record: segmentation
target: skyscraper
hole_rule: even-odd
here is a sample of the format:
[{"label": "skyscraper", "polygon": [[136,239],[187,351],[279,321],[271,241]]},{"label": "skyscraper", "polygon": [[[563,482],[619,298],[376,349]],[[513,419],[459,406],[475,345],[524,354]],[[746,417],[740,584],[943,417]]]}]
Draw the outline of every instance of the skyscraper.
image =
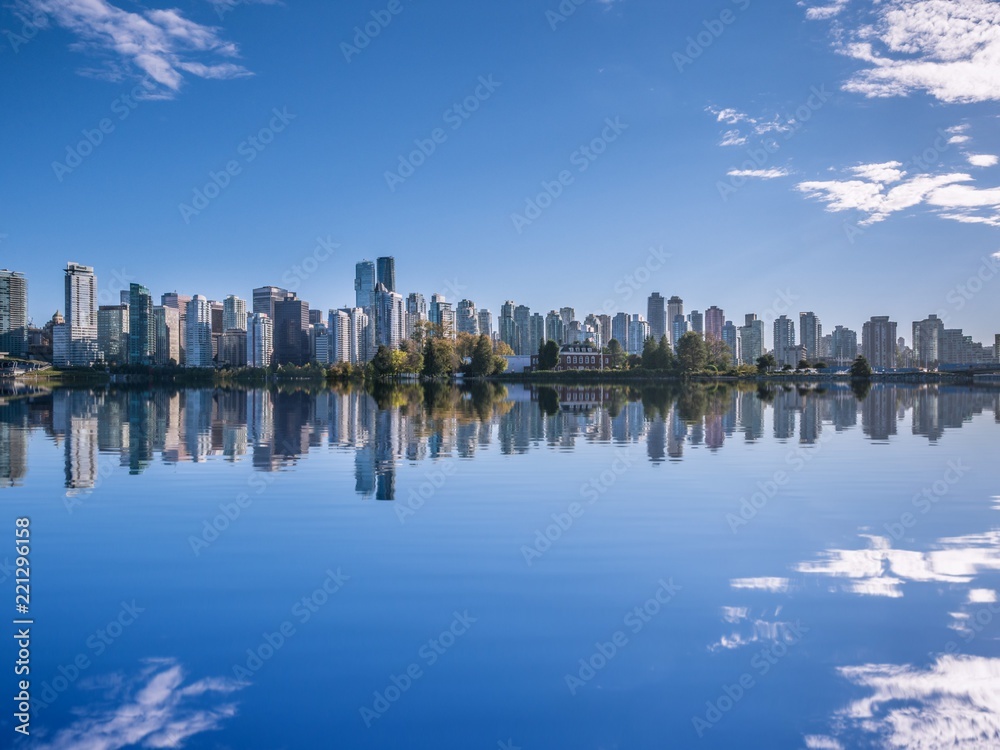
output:
[{"label": "skyscraper", "polygon": [[247,318],[246,301],[234,295],[228,295],[223,302],[223,331],[236,330],[247,330]]},{"label": "skyscraper", "polygon": [[175,365],[180,363],[180,327],[178,311],[174,308],[162,306],[153,306],[153,317],[156,341],[155,348],[155,364],[162,366],[168,365],[172,361]]},{"label": "skyscraper", "polygon": [[858,350],[857,343],[858,341],[856,332],[843,326],[837,325],[831,336],[831,351],[830,356],[836,366],[843,366],[850,365],[857,356]]},{"label": "skyscraper", "polygon": [[273,352],[273,320],[265,313],[255,312],[248,316],[247,331],[247,367],[265,368],[270,366]]},{"label": "skyscraper", "polygon": [[628,329],[629,327],[629,314],[622,312],[618,312],[612,320],[611,331],[611,338],[617,341],[625,352],[629,351]]},{"label": "skyscraper", "polygon": [[640,314],[633,314],[629,322],[628,338],[628,347],[627,352],[631,354],[641,354],[645,345],[645,341],[650,335],[650,327]]},{"label": "skyscraper", "polygon": [[945,329],[943,321],[933,314],[922,321],[915,321],[912,325],[914,364],[919,367],[932,367],[939,361],[939,342]]},{"label": "skyscraper", "polygon": [[350,314],[344,310],[338,310],[330,309],[328,316],[328,328],[330,340],[329,355],[331,363],[350,362],[351,351],[350,340]]},{"label": "skyscraper", "polygon": [[309,304],[290,293],[282,300],[275,303],[275,312],[273,342],[273,361],[279,365],[285,364],[304,365],[308,363],[311,355],[309,341]]},{"label": "skyscraper", "polygon": [[470,300],[464,299],[459,301],[456,311],[456,327],[458,332],[473,335],[479,335],[479,324],[475,304]]},{"label": "skyscraper", "polygon": [[371,309],[373,303],[373,296],[377,280],[375,263],[366,260],[356,263],[356,272],[354,285],[356,297],[356,307]]},{"label": "skyscraper", "polygon": [[[681,313],[675,315],[671,325],[671,334],[670,339],[675,351],[681,338],[689,330],[687,318]],[[630,326],[629,333],[629,337],[630,353],[636,344],[631,340],[632,330]],[[641,352],[642,345],[640,341],[639,347]]]},{"label": "skyscraper", "polygon": [[759,320],[756,314],[745,314],[745,325],[740,327],[739,331],[742,362],[746,364],[755,365],[757,360],[764,354],[764,322]]},{"label": "skyscraper", "polygon": [[665,301],[659,292],[654,292],[647,298],[647,314],[646,318],[649,324],[652,337],[658,342],[665,335],[667,335],[667,323]]},{"label": "skyscraper", "polygon": [[529,307],[525,305],[518,305],[514,311],[515,335],[516,345],[512,346],[516,355],[529,355],[533,353],[530,348],[530,337],[529,322],[531,313]]},{"label": "skyscraper", "polygon": [[381,281],[377,283],[374,295],[375,341],[376,347],[385,346],[393,350],[397,349],[405,336],[405,308],[402,296],[389,290]]},{"label": "skyscraper", "polygon": [[133,364],[149,365],[154,363],[156,339],[155,323],[152,311],[153,305],[149,289],[137,283],[130,283],[130,290],[128,312],[129,321],[128,330],[128,363]]},{"label": "skyscraper", "polygon": [[704,334],[706,339],[711,338],[717,340],[721,340],[722,336],[722,330],[725,323],[725,314],[723,310],[717,306],[713,305],[705,311],[705,329]]},{"label": "skyscraper", "polygon": [[891,369],[896,367],[896,334],[897,324],[889,320],[889,316],[873,316],[870,320],[864,323],[862,331],[862,348],[863,354],[873,368],[882,369]]},{"label": "skyscraper", "polygon": [[729,348],[730,354],[730,364],[734,367],[742,362],[741,340],[739,334],[739,330],[732,321],[725,321],[721,330],[721,341]]},{"label": "skyscraper", "polygon": [[115,364],[125,363],[128,355],[129,307],[126,303],[117,305],[101,305],[98,310],[98,349],[105,362]]},{"label": "skyscraper", "polygon": [[774,321],[773,328],[773,356],[779,366],[790,365],[794,367],[799,363],[796,357],[798,351],[795,346],[795,323],[784,314]]},{"label": "skyscraper", "polygon": [[671,341],[676,347],[676,341],[672,340],[672,330],[674,322],[678,315],[684,316],[684,304],[682,299],[678,296],[674,295],[669,298],[667,302],[666,320],[669,331],[669,335],[671,335]]},{"label": "skyscraper", "polygon": [[97,358],[96,282],[93,267],[70,262],[65,269],[65,319],[67,342],[67,361],[72,366],[89,367]]},{"label": "skyscraper", "polygon": [[378,257],[376,261],[377,269],[377,283],[382,283],[389,292],[397,292],[396,283],[395,266],[394,257],[390,256]]},{"label": "skyscraper", "polygon": [[564,331],[576,317],[574,308],[566,306],[559,309]]},{"label": "skyscraper", "polygon": [[168,293],[161,294],[161,306],[168,307],[177,310],[178,316],[178,335],[180,358],[177,360],[179,364],[186,364],[186,349],[187,343],[186,332],[187,306],[191,300],[190,295],[180,295],[176,291]]},{"label": "skyscraper", "polygon": [[416,293],[410,293],[407,298],[406,303],[406,329],[407,337],[411,339],[415,338],[415,334],[418,330],[422,330],[424,324],[428,322],[429,318],[428,306],[422,294]]},{"label": "skyscraper", "polygon": [[451,303],[447,302],[445,297],[437,293],[432,294],[429,309],[429,319],[431,323],[439,327],[443,337],[454,339],[456,335],[455,318],[455,313]]},{"label": "skyscraper", "polygon": [[27,280],[21,273],[3,269],[0,273],[0,352],[5,352],[14,357],[26,357],[28,350],[27,305]]},{"label": "skyscraper", "polygon": [[698,333],[704,336],[704,316],[699,310],[692,310],[688,316],[688,320],[691,331]]},{"label": "skyscraper", "polygon": [[552,310],[546,315],[545,322],[545,336],[547,340],[551,340],[561,345],[565,342],[564,326],[561,315],[558,311]]},{"label": "skyscraper", "polygon": [[800,321],[799,326],[799,343],[805,350],[805,358],[812,363],[821,357],[820,346],[822,338],[822,327],[819,318],[811,311],[809,312],[800,312],[799,317]]},{"label": "skyscraper", "polygon": [[273,322],[274,318],[274,304],[283,299],[289,294],[288,290],[274,286],[265,286],[253,289],[252,296],[252,312],[266,314]]},{"label": "skyscraper", "polygon": [[515,302],[511,300],[507,300],[502,304],[500,316],[498,323],[500,339],[503,343],[507,344],[516,354],[517,346],[517,333],[514,318],[514,313],[516,306]]},{"label": "skyscraper", "polygon": [[491,311],[487,309],[479,309],[477,316],[480,335],[485,335],[492,339],[494,335],[493,318]]},{"label": "skyscraper", "polygon": [[537,353],[541,345],[545,340],[545,320],[543,316],[537,312],[531,315],[529,322],[529,330],[528,353]]},{"label": "skyscraper", "polygon": [[187,305],[186,338],[186,367],[209,367],[213,366],[211,315],[211,308],[208,299],[200,295],[195,295]]}]

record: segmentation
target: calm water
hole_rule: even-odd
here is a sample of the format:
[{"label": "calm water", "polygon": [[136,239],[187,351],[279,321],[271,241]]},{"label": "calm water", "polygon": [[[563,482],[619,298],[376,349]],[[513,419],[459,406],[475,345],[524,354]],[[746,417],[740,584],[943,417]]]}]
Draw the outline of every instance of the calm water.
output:
[{"label": "calm water", "polygon": [[[62,390],[0,400],[0,525],[3,592],[13,617],[13,530],[17,515],[31,517],[32,615],[32,748],[524,748],[765,747],[769,748],[990,747],[1000,746],[1000,388],[876,387],[865,395],[843,388],[816,390],[435,389],[413,388],[370,395],[360,391]],[[10,700],[0,719],[1,745],[15,745]],[[0,654],[8,691],[16,648],[9,637]]]}]

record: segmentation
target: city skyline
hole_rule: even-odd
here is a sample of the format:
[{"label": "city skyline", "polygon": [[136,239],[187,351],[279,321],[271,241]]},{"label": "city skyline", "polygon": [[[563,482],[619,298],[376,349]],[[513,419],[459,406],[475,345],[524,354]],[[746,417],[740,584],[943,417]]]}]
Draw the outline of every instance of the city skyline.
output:
[{"label": "city skyline", "polygon": [[[996,251],[998,157],[993,56],[979,53],[959,18],[985,33],[992,28],[991,3],[966,0],[952,17],[941,3],[909,2],[914,24],[901,23],[897,1],[871,6],[842,2],[765,7],[742,0],[710,7],[616,0],[560,6],[443,9],[402,3],[361,8],[317,3],[202,3],[158,15],[95,1],[111,20],[110,37],[95,33],[99,19],[88,10],[75,16],[50,0],[28,0],[0,12],[6,56],[4,88],[21,109],[45,115],[0,124],[11,176],[0,189],[0,264],[41,280],[54,254],[87,257],[102,279],[115,272],[144,284],[162,278],[217,299],[269,277],[276,284],[291,266],[313,256],[319,238],[337,245],[336,258],[393,256],[408,269],[408,286],[462,298],[445,284],[466,288],[495,311],[513,288],[532,310],[547,310],[553,279],[578,308],[597,310],[605,299],[619,299],[654,247],[668,255],[647,292],[680,289],[703,310],[725,298],[726,310],[766,310],[781,291],[809,301],[802,306],[857,330],[868,316],[866,300],[877,299],[902,322],[941,310],[968,316],[963,326],[979,341],[995,333],[999,295],[988,291],[965,298],[959,290]],[[300,281],[299,296],[341,304],[351,298],[350,275],[322,271]],[[162,46],[124,54],[108,42],[134,23],[148,23]],[[37,323],[60,306],[60,294],[36,283],[29,312]],[[865,28],[876,30],[868,41],[887,64],[877,69],[856,53]],[[412,65],[429,43],[441,49],[442,61]],[[192,51],[179,28],[203,34],[207,46]],[[362,28],[387,14],[391,20],[367,41]],[[495,29],[488,44],[470,30]],[[961,72],[970,65],[983,67],[982,79]],[[891,44],[914,50],[903,60]],[[345,118],[342,101],[359,102]]]}]

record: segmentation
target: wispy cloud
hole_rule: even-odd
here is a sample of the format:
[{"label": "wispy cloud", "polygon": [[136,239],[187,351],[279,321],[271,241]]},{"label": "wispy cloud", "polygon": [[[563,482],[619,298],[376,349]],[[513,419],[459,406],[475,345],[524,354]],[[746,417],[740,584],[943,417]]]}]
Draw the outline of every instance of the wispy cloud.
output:
[{"label": "wispy cloud", "polygon": [[795,119],[786,119],[776,115],[767,118],[755,117],[734,108],[721,108],[710,106],[705,109],[716,118],[716,122],[730,126],[723,134],[719,146],[741,146],[746,144],[751,136],[759,137],[773,133],[783,134],[790,132],[795,129]]},{"label": "wispy cloud", "polygon": [[[838,18],[835,22],[834,46],[837,51],[864,63],[865,67],[848,80],[843,89],[871,97],[896,97],[922,91],[944,102],[975,102],[1000,100],[1000,4],[986,0],[889,0],[874,5],[872,19],[848,29]],[[839,17],[847,3],[834,2],[822,7],[808,6],[806,13],[808,18],[818,19]]]},{"label": "wispy cloud", "polygon": [[20,0],[20,8],[25,12],[44,14],[50,23],[65,29],[77,37],[70,49],[99,58],[98,68],[81,69],[81,73],[102,76],[116,80],[128,77],[147,78],[160,86],[159,96],[171,96],[181,88],[185,74],[212,79],[229,79],[251,75],[250,71],[234,61],[239,56],[236,45],[222,39],[217,28],[196,23],[186,18],[177,9],[154,9],[135,12],[124,10],[104,0]]},{"label": "wispy cloud", "polygon": [[810,20],[824,20],[838,16],[847,6],[850,0],[827,0],[829,1],[816,3],[800,1],[798,6],[806,8],[806,17]]},{"label": "wispy cloud", "polygon": [[727,172],[728,176],[733,177],[756,178],[769,180],[787,176],[791,173],[785,168],[770,168],[768,169],[733,169]]}]

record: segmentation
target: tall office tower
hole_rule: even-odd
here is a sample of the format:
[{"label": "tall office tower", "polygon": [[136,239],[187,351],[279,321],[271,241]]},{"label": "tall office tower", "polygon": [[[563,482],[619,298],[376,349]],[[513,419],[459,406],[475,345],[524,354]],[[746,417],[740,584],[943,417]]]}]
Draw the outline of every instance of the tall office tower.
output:
[{"label": "tall office tower", "polygon": [[444,296],[435,292],[431,297],[431,301],[429,307],[429,319],[432,324],[439,327],[443,337],[453,339],[456,337],[456,327],[455,312],[451,303],[447,302]]},{"label": "tall office tower", "polygon": [[872,368],[885,369],[891,369],[896,367],[896,338],[897,324],[889,320],[889,316],[873,316],[870,320],[864,323],[862,331],[862,351]]},{"label": "tall office tower", "polygon": [[228,295],[223,302],[223,331],[236,330],[247,330],[247,316],[246,301],[234,295]]},{"label": "tall office tower", "polygon": [[68,328],[65,322],[65,318],[58,311],[53,314],[51,321],[51,328],[53,355],[53,365],[57,367],[69,366],[69,337]]},{"label": "tall office tower", "polygon": [[641,354],[645,344],[645,340],[651,336],[651,329],[648,322],[644,320],[642,316],[638,314],[633,314],[629,322],[628,337],[629,348],[626,350],[631,354]]},{"label": "tall office tower", "polygon": [[[675,316],[671,325],[671,333],[670,340],[675,350],[680,340],[689,329],[688,322],[684,315],[681,313]],[[630,347],[634,347],[634,343],[630,339]],[[632,332],[630,327],[629,334],[630,338]],[[641,341],[639,345],[641,353]]]},{"label": "tall office tower", "polygon": [[317,324],[311,324],[309,329],[310,351],[310,355],[311,361],[324,365],[330,364],[330,339],[329,330],[325,323],[321,322]]},{"label": "tall office tower", "polygon": [[99,306],[97,317],[98,347],[100,355],[106,363],[119,364],[127,361],[129,345],[129,307],[126,303],[117,305],[105,305]]},{"label": "tall office tower", "polygon": [[456,311],[456,326],[458,332],[474,335],[479,335],[479,327],[477,313],[475,305],[471,300],[463,299],[458,304]]},{"label": "tall office tower", "polygon": [[[608,314],[599,314],[595,316],[600,325],[602,340],[602,346],[607,346],[611,338],[612,322],[612,317]],[[668,340],[669,342],[669,334],[667,334]]]},{"label": "tall office tower", "polygon": [[218,359],[221,338],[224,331],[224,303],[213,300],[209,300],[212,334],[212,352],[213,362]]},{"label": "tall office tower", "polygon": [[717,340],[721,339],[722,335],[722,330],[725,323],[725,314],[723,310],[717,306],[713,305],[705,311],[705,331],[704,331],[706,339],[711,337]]},{"label": "tall office tower", "polygon": [[699,310],[692,310],[688,317],[689,326],[691,330],[704,336],[704,316]]},{"label": "tall office tower", "polygon": [[248,316],[247,327],[247,367],[265,368],[270,366],[273,354],[273,320],[265,313],[254,312]]},{"label": "tall office tower", "polygon": [[309,321],[310,325],[316,325],[324,323],[322,313],[322,311],[318,309],[314,309],[310,308],[309,315]]},{"label": "tall office tower", "polygon": [[252,293],[252,312],[265,314],[274,322],[274,306],[276,302],[283,300],[289,295],[288,290],[274,286],[266,286],[255,288]]},{"label": "tall office tower", "polygon": [[382,283],[389,292],[397,292],[396,284],[395,265],[394,257],[390,256],[378,257],[376,261],[377,271],[377,283]]},{"label": "tall office tower", "polygon": [[773,356],[779,366],[790,365],[794,367],[798,364],[797,356],[798,351],[795,345],[795,323],[784,314],[774,321],[773,328]]},{"label": "tall office tower", "polygon": [[378,282],[374,295],[374,306],[375,346],[385,346],[393,350],[397,349],[405,336],[405,306],[402,296],[389,290],[382,282]]},{"label": "tall office tower", "polygon": [[531,313],[529,307],[525,305],[518,305],[514,311],[514,317],[517,345],[512,347],[516,355],[529,355],[533,353],[530,349],[530,339],[529,322]]},{"label": "tall office tower", "polygon": [[213,367],[211,307],[208,299],[201,295],[194,295],[187,305],[186,338],[186,367]]},{"label": "tall office tower", "polygon": [[667,325],[665,301],[659,292],[654,292],[647,298],[647,314],[646,318],[649,324],[652,337],[658,342],[663,336],[667,335]]},{"label": "tall office tower", "polygon": [[176,309],[161,305],[153,307],[153,315],[155,335],[156,339],[154,361],[158,366],[165,366],[171,364],[177,365],[180,361],[180,330],[179,315]]},{"label": "tall office tower", "polygon": [[67,355],[70,366],[89,367],[97,359],[96,278],[92,267],[70,262],[65,269],[65,319],[68,349]]},{"label": "tall office tower", "polygon": [[551,340],[561,345],[565,343],[565,338],[564,327],[560,313],[557,311],[553,310],[546,314],[545,323],[545,336],[547,340]]},{"label": "tall office tower", "polygon": [[818,357],[822,360],[827,360],[832,358],[833,348],[833,341],[832,334],[824,334],[821,338]]},{"label": "tall office tower", "polygon": [[542,345],[545,341],[545,319],[540,313],[533,313],[529,320],[529,330],[528,353],[537,353]]},{"label": "tall office tower", "polygon": [[2,269],[0,273],[0,352],[5,352],[14,357],[25,357],[28,352],[27,297],[27,281],[24,275],[18,272]]},{"label": "tall office tower", "polygon": [[363,261],[356,263],[356,272],[354,285],[356,297],[356,307],[367,308],[371,308],[373,304],[373,296],[377,280],[375,263],[364,259]]},{"label": "tall office tower", "polygon": [[330,363],[350,362],[350,315],[344,310],[330,309],[328,315],[328,330],[330,339],[329,350]]},{"label": "tall office tower", "polygon": [[569,306],[560,308],[560,315],[563,325],[564,330],[569,326],[572,321],[576,319],[575,309]]},{"label": "tall office tower", "polygon": [[[347,361],[353,364],[362,364],[370,360],[374,354],[369,343],[369,332],[371,328],[369,317],[362,307],[341,309],[347,316]],[[339,339],[341,334],[338,332],[334,337]]]},{"label": "tall office tower", "polygon": [[407,337],[411,339],[415,338],[416,331],[423,329],[425,323],[429,322],[428,306],[422,294],[416,293],[410,293],[407,298],[406,303],[406,329]]},{"label": "tall office tower", "polygon": [[[666,318],[668,330],[670,329],[668,333],[672,336],[672,328],[677,315],[684,316],[684,304],[682,299],[676,295],[672,295],[667,302]],[[671,341],[676,347],[676,341],[672,340]]]},{"label": "tall office tower", "polygon": [[629,341],[628,337],[629,319],[629,314],[622,312],[618,312],[612,320],[611,329],[611,338],[617,341],[625,352],[629,351]]},{"label": "tall office tower", "polygon": [[500,340],[509,346],[516,354],[517,348],[517,332],[514,317],[514,313],[517,306],[514,301],[508,300],[502,303],[500,317],[498,323]]},{"label": "tall office tower", "polygon": [[837,325],[831,335],[831,348],[830,357],[835,365],[840,366],[850,365],[857,356],[857,333],[851,329]]},{"label": "tall office tower", "polygon": [[740,343],[742,360],[744,364],[755,365],[757,360],[765,353],[764,340],[764,322],[758,319],[756,314],[745,314],[745,325],[739,328]]},{"label": "tall office tower", "polygon": [[309,304],[293,295],[288,295],[282,300],[275,303],[275,312],[273,342],[273,361],[279,365],[287,364],[306,365],[310,359],[309,334]]},{"label": "tall office tower", "polygon": [[730,321],[725,321],[721,330],[721,341],[729,348],[730,354],[730,365],[737,366],[742,360],[741,342],[739,334],[739,329]]},{"label": "tall office tower", "polygon": [[584,327],[592,332],[591,340],[597,348],[601,348],[606,344],[610,337],[610,333],[609,329],[604,328],[599,316],[595,314],[588,314],[584,320]]},{"label": "tall office tower", "polygon": [[812,363],[821,357],[820,349],[822,337],[822,328],[820,320],[812,311],[799,313],[799,343],[805,350],[805,359]]},{"label": "tall office tower", "polygon": [[492,339],[494,334],[493,317],[491,312],[487,309],[479,309],[477,316],[480,335],[485,335]]},{"label": "tall office tower", "polygon": [[218,346],[217,363],[222,366],[237,367],[244,367],[248,359],[248,331],[240,329],[229,329],[220,336]]},{"label": "tall office tower", "polygon": [[177,310],[179,325],[178,331],[180,352],[180,357],[177,364],[186,364],[186,345],[187,340],[186,331],[187,307],[191,300],[190,295],[180,295],[175,291],[170,293],[165,293],[161,295],[161,306],[168,307]]},{"label": "tall office tower", "polygon": [[151,295],[148,288],[136,283],[131,283],[128,310],[129,323],[128,330],[128,363],[133,364],[149,365],[154,362],[156,338],[155,323],[152,312],[153,304]]},{"label": "tall office tower", "polygon": [[914,364],[919,367],[931,367],[939,361],[939,342],[944,330],[944,322],[936,316],[932,314],[922,321],[915,321],[912,325],[913,354]]}]

